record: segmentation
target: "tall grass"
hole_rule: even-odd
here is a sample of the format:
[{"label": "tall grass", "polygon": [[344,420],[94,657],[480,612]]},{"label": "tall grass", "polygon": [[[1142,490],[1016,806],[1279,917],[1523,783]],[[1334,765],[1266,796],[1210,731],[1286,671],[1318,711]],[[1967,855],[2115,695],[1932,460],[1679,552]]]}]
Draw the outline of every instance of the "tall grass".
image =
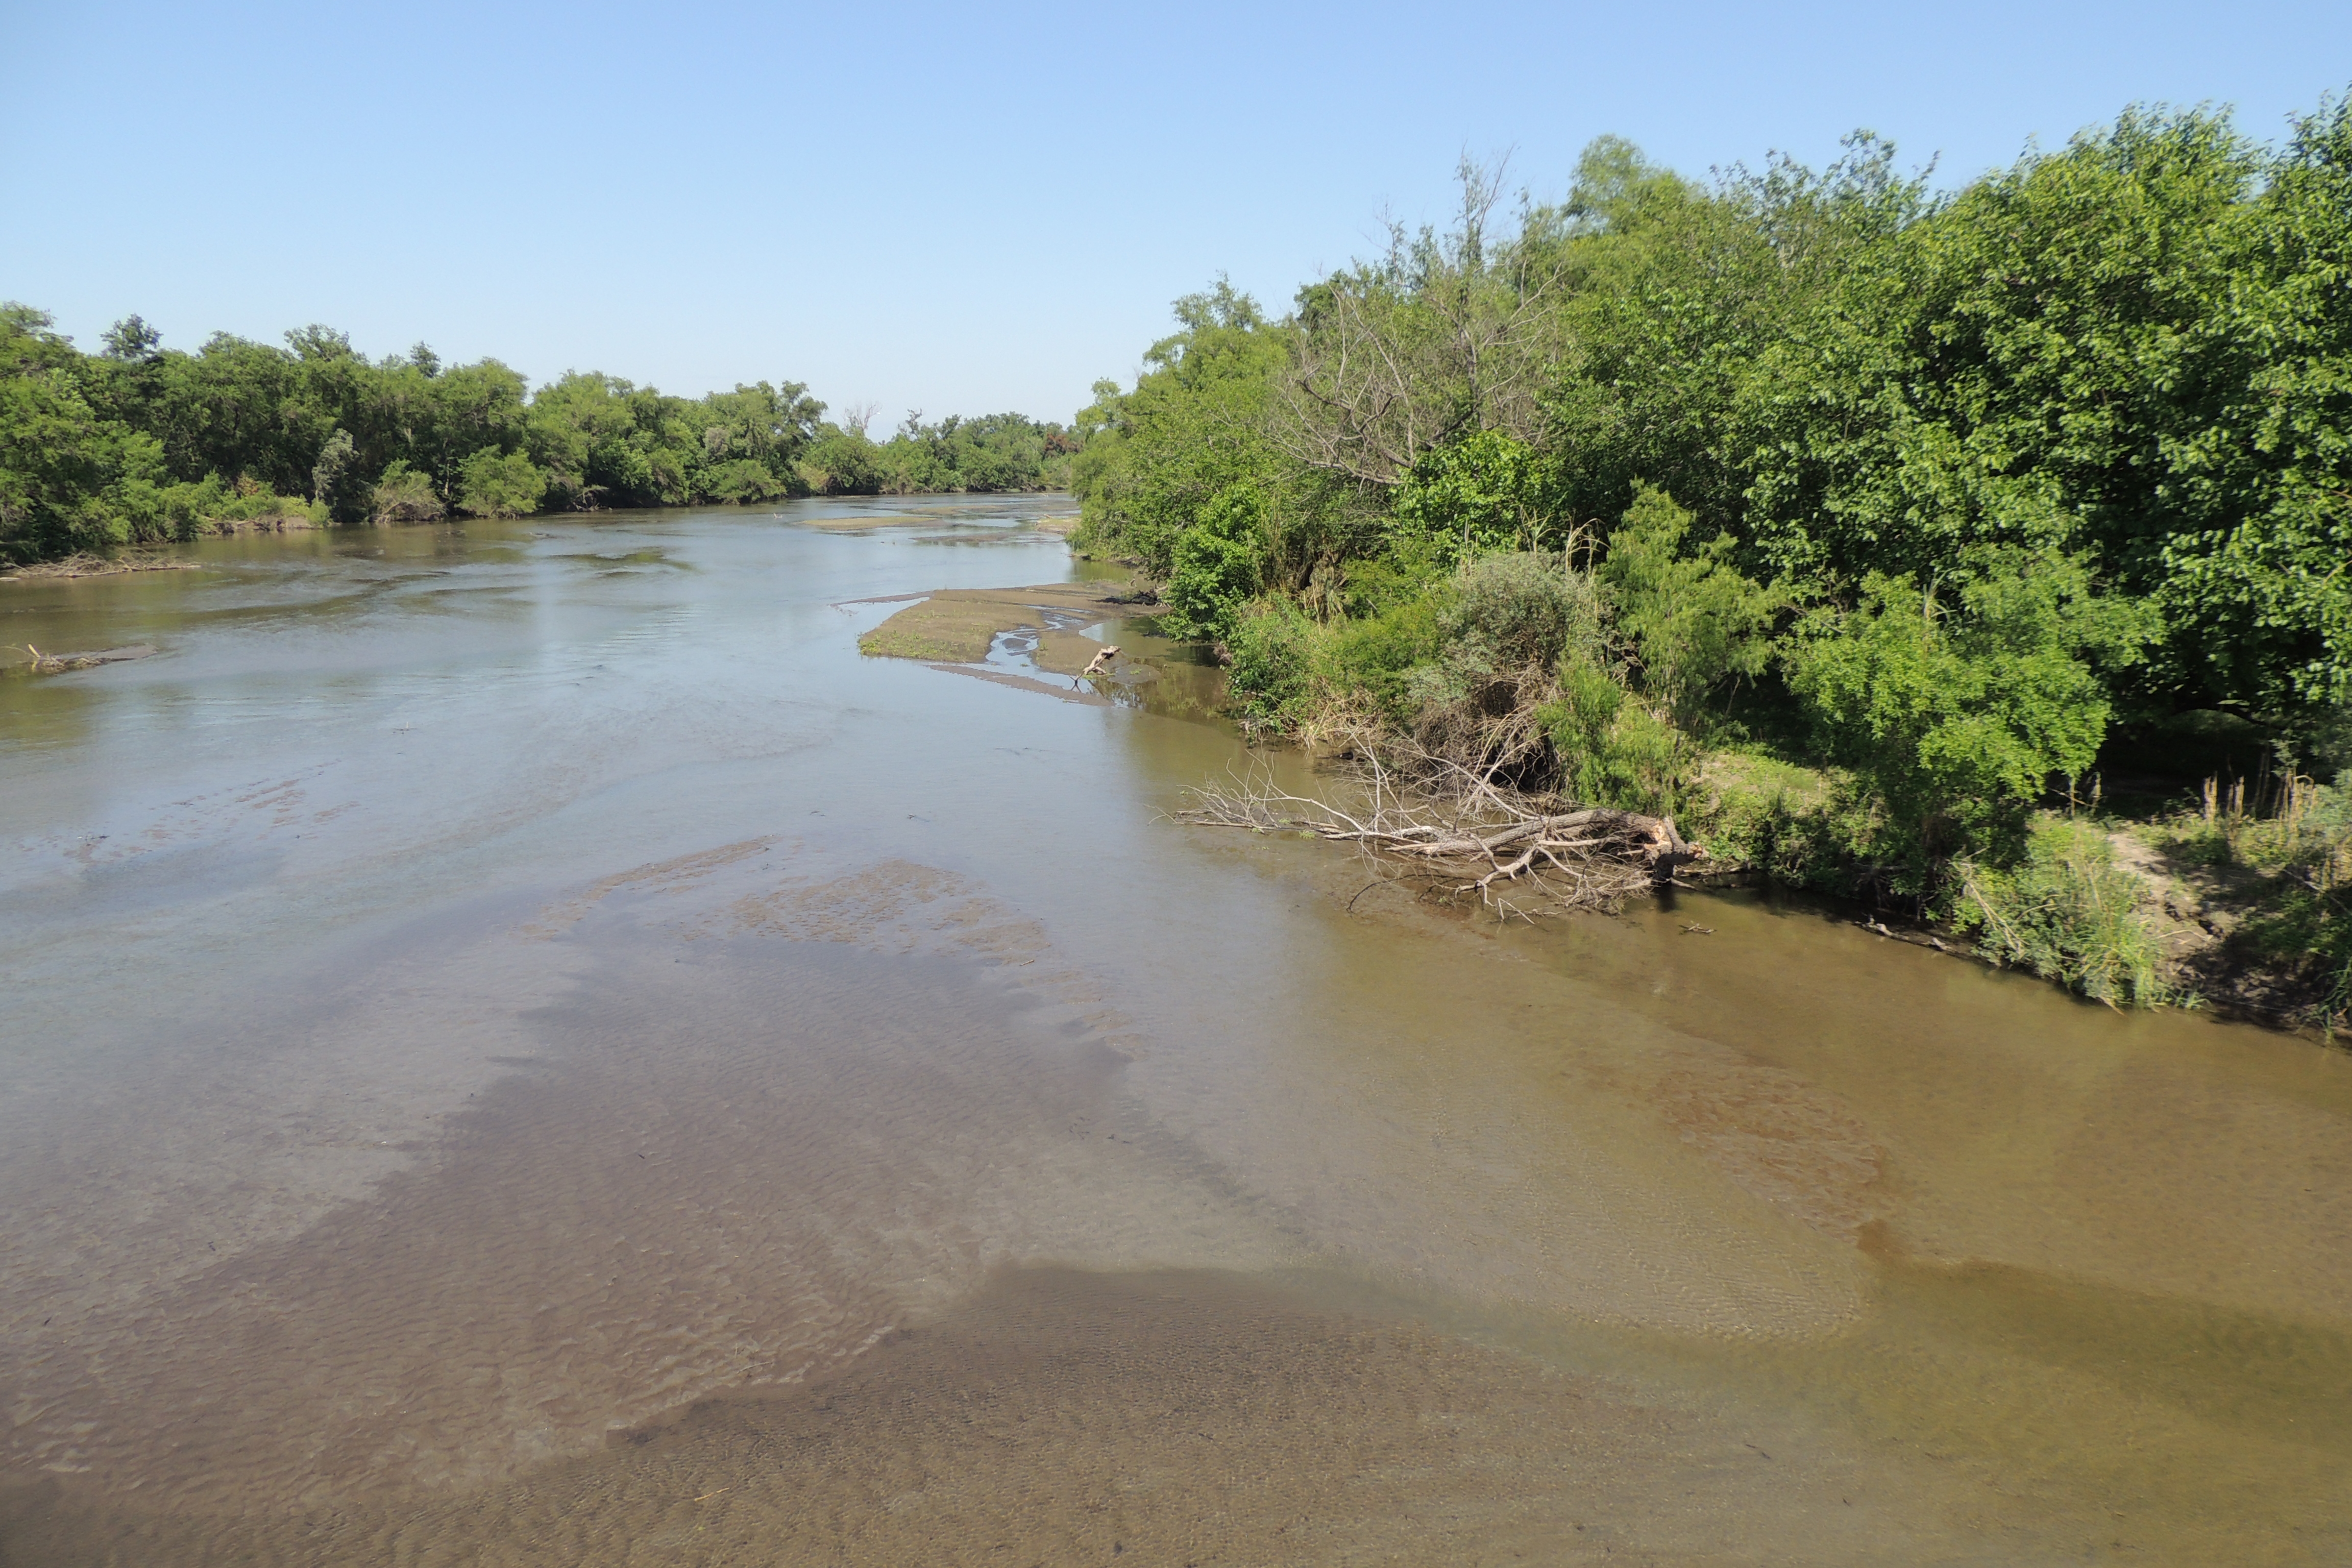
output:
[{"label": "tall grass", "polygon": [[1958,924],[1979,931],[1980,951],[2001,965],[2022,968],[2113,1007],[2158,1005],[2171,997],[2160,975],[2161,948],[2143,910],[2149,891],[2143,879],[2115,864],[2104,832],[2093,822],[2052,818],[2034,825],[2024,862],[2010,870],[1963,861],[1956,864]]}]

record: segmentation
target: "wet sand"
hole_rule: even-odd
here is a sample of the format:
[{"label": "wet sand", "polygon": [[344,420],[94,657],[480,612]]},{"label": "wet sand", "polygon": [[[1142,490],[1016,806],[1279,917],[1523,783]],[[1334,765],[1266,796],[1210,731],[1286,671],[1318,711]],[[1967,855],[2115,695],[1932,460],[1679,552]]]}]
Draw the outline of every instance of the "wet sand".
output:
[{"label": "wet sand", "polygon": [[858,640],[861,650],[870,655],[954,663],[978,663],[986,658],[1000,635],[1019,629],[1044,634],[1045,645],[1034,660],[1041,669],[1075,676],[1088,663],[1097,644],[1076,635],[1079,628],[1108,619],[1143,619],[1158,613],[1158,606],[1136,605],[1132,582],[1120,579],[997,589],[940,589],[901,609]]},{"label": "wet sand", "polygon": [[[1448,1336],[1402,1317],[1334,1312],[1307,1290],[1223,1272],[1100,1274],[1044,1268],[1002,1271],[935,1321],[891,1334],[848,1368],[791,1394],[715,1398],[612,1436],[608,1449],[403,1513],[310,1507],[267,1526],[193,1531],[183,1518],[79,1511],[54,1489],[18,1525],[23,1561],[98,1561],[110,1552],[188,1562],[908,1563],[971,1562],[1185,1563],[1685,1561],[1945,1562],[1866,1466],[1809,1449],[1804,1434],[1760,1432],[1771,1448],[1735,1435],[1703,1404],[1639,1403],[1625,1389]],[[1739,1519],[1744,1545],[1729,1558],[1719,1548],[1724,1519]]]}]

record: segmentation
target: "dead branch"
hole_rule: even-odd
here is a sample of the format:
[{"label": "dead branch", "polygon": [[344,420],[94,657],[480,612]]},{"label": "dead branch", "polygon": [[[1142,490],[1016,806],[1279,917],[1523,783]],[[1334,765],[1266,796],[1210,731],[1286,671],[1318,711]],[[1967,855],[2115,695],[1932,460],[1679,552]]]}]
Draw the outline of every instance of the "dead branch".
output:
[{"label": "dead branch", "polygon": [[1538,391],[1559,352],[1557,300],[1566,286],[1557,256],[1525,240],[1491,244],[1488,227],[1502,188],[1502,169],[1465,165],[1460,174],[1465,201],[1456,229],[1442,237],[1426,227],[1416,236],[1392,224],[1387,255],[1336,272],[1318,286],[1299,320],[1293,366],[1278,384],[1268,431],[1286,454],[1309,466],[1376,486],[1394,484],[1430,449],[1475,430],[1502,429],[1526,439],[1541,425]]},{"label": "dead branch", "polygon": [[1485,781],[1480,790],[1448,796],[1418,788],[1402,791],[1375,755],[1359,754],[1358,791],[1367,798],[1345,805],[1282,790],[1262,773],[1191,791],[1193,805],[1175,814],[1178,820],[1202,826],[1303,834],[1354,846],[1381,868],[1384,879],[1414,881],[1430,890],[1461,897],[1475,892],[1486,906],[1517,917],[1583,909],[1614,910],[1629,898],[1672,880],[1678,868],[1705,858],[1705,850],[1684,840],[1670,819],[1594,805],[1549,810]]}]

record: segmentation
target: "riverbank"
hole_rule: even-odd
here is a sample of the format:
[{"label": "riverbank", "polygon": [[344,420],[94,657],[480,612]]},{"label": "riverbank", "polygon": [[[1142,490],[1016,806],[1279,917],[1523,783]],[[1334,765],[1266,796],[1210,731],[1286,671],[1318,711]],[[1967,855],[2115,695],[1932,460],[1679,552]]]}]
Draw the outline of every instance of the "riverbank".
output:
[{"label": "riverbank", "polygon": [[1946,868],[1947,890],[1941,906],[1924,912],[1916,900],[1887,900],[1859,854],[1851,784],[1832,773],[1750,754],[1720,752],[1700,763],[1685,827],[1714,852],[1701,878],[1784,885],[1851,902],[1859,923],[1885,934],[2032,973],[2111,1005],[2183,1007],[2332,1039],[2344,1033],[2352,1002],[2352,951],[2347,951],[2347,889],[2352,889],[2352,795],[2305,779],[2277,793],[2268,815],[2217,779],[2158,794],[2141,815],[2119,814],[2095,799],[2032,814],[2018,864],[2003,870],[1964,862]]},{"label": "riverbank", "polygon": [[[1141,563],[1171,601],[1171,628],[1227,648],[1237,711],[1255,730],[1307,742],[1367,734],[1513,791],[1688,822],[1713,807],[1704,773],[1729,757],[1790,768],[1788,798],[1753,803],[1772,877],[1955,926],[2005,961],[2118,1005],[2223,995],[2323,1023],[2352,1004],[2352,900],[2333,847],[2305,839],[2210,879],[2175,821],[2194,791],[2294,776],[2333,812],[2352,779],[2352,445],[2280,432],[2336,430],[2352,321],[2338,278],[2352,184],[2352,106],[2328,99],[2274,143],[2248,140],[2223,111],[2137,110],[1934,195],[1870,141],[1829,168],[1693,181],[1612,139],[1590,146],[1563,206],[1494,207],[1500,171],[1466,168],[1461,219],[1389,255],[1306,279],[1285,313],[1223,285],[1185,300],[1129,385],[1102,384],[1072,477],[1086,515],[1076,548]],[[2162,774],[2154,802],[2125,777]]]},{"label": "riverbank", "polygon": [[[1943,868],[1940,899],[1889,898],[1885,868],[1869,860],[1875,816],[1855,780],[1832,769],[1790,763],[1757,752],[1717,751],[1685,758],[1687,781],[1674,795],[1680,828],[1708,855],[1679,874],[1696,883],[1757,883],[1794,889],[1848,903],[1858,925],[1959,957],[2026,972],[2109,1005],[2200,1009],[2275,1028],[2336,1038],[2352,1010],[2352,952],[2346,952],[2346,889],[2352,887],[2352,802],[2343,789],[2298,779],[2267,795],[2208,782],[2201,814],[2183,788],[2170,805],[2133,817],[2091,805],[2031,814],[2020,854],[2005,867],[1959,861]],[[1130,578],[1120,582],[942,591],[923,596],[859,639],[863,653],[951,665],[980,665],[1008,632],[1035,633],[1020,652],[1041,671],[1076,677],[1102,644],[1078,633],[1089,621],[1165,613],[1157,590]],[[1249,695],[1218,704],[1247,718]]]}]

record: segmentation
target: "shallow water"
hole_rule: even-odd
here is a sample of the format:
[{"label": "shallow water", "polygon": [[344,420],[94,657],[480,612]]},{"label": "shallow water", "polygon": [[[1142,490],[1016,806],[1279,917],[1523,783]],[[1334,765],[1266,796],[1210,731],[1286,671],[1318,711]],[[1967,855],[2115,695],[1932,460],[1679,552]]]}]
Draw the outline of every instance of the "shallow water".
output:
[{"label": "shallow water", "polygon": [[[1203,672],[1134,624],[1087,628],[1158,672],[1081,701],[856,653],[898,593],[1064,577],[1066,548],[1024,527],[1051,499],[636,514],[212,542],[195,571],[0,587],[0,639],[67,652],[152,643],[156,657],[55,676],[0,670],[0,955],[9,998],[0,1071],[0,1562],[16,1563],[1553,1562],[2341,1563],[2352,1543],[2352,1058],[2306,1043],[2183,1015],[2121,1016],[1752,896],[1529,931],[1412,906],[1318,843],[1210,835],[1167,820],[1183,788],[1249,759],[1204,712]],[[990,659],[1017,675],[1029,647],[1016,633]]]}]

